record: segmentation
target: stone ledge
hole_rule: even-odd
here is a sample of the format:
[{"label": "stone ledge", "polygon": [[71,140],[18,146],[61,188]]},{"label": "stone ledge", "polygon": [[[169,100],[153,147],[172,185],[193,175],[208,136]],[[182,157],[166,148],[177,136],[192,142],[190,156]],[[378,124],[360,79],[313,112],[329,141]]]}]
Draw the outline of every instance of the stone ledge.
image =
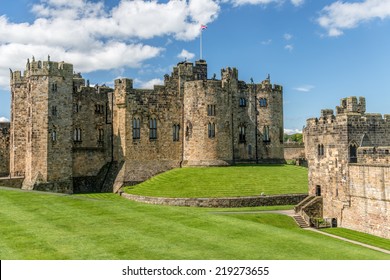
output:
[{"label": "stone ledge", "polygon": [[173,198],[155,197],[135,195],[122,192],[120,195],[125,198],[131,200],[144,203],[151,204],[175,206],[196,207],[223,208],[246,207],[263,206],[286,205],[296,205],[309,195],[305,194],[286,194],[282,195],[260,196],[238,197],[212,198]]}]

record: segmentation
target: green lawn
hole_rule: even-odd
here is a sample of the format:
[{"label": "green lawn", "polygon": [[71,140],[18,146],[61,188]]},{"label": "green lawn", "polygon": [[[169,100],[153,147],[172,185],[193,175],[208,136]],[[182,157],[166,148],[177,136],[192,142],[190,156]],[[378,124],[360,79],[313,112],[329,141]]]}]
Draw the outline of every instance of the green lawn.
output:
[{"label": "green lawn", "polygon": [[184,208],[141,204],[127,200],[113,194],[79,195],[70,196],[0,189],[0,259],[215,259],[390,259],[390,255],[378,252],[316,233],[300,229],[290,217],[276,214],[239,214],[227,215],[210,213],[213,209]]},{"label": "green lawn", "polygon": [[323,229],[323,231],[339,236],[360,242],[370,245],[382,248],[388,250],[390,250],[390,239],[387,239],[356,231],[343,228],[326,228],[328,229]]},{"label": "green lawn", "polygon": [[262,193],[268,195],[294,193],[307,193],[307,168],[289,165],[258,165],[256,166],[244,166],[183,168],[175,169],[169,171],[158,175],[136,186],[125,188],[125,192],[140,195],[160,197],[222,197],[259,195]]}]

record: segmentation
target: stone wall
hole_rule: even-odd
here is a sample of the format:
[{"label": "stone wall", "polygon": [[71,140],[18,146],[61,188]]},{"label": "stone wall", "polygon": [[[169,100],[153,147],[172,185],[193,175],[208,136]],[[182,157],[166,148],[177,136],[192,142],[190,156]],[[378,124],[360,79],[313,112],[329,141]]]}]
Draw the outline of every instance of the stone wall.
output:
[{"label": "stone wall", "polygon": [[[362,231],[383,236],[383,224],[386,220],[384,215],[388,215],[388,190],[384,183],[388,179],[388,164],[389,160],[388,149],[390,142],[390,115],[372,114],[366,114],[365,109],[366,104],[364,98],[349,97],[341,100],[340,106],[336,107],[337,115],[333,115],[333,110],[327,109],[322,110],[320,118],[308,119],[304,129],[305,151],[309,168],[309,195],[321,195],[323,199],[323,217],[328,218],[337,218],[340,225]],[[383,165],[377,170],[369,166],[373,164]],[[357,167],[356,162],[361,165]]]},{"label": "stone wall", "polygon": [[11,178],[7,178],[3,177],[4,178],[0,178],[0,186],[3,187],[16,188],[20,189],[22,186],[22,185],[24,178],[22,177]]},{"label": "stone wall", "polygon": [[9,175],[9,167],[10,151],[9,147],[10,135],[10,123],[2,122],[0,124],[0,177]]},{"label": "stone wall", "polygon": [[73,79],[79,82],[79,87],[74,89],[73,94],[73,119],[72,136],[73,150],[72,167],[73,177],[81,177],[96,176],[101,168],[107,163],[111,161],[112,155],[111,143],[112,135],[111,107],[112,89],[104,86],[94,86],[96,87],[85,86],[80,74],[78,79]]},{"label": "stone wall", "polygon": [[350,207],[345,207],[342,215],[341,226],[375,235],[390,239],[390,165],[385,166],[363,165],[357,164],[349,166],[350,190],[351,200]]},{"label": "stone wall", "polygon": [[125,193],[121,193],[122,197],[135,201],[150,204],[154,204],[176,206],[199,207],[222,208],[245,207],[265,206],[284,205],[295,205],[297,204],[307,197],[307,194],[296,194],[282,195],[264,196],[242,197],[214,198],[169,198],[153,197],[134,195]]},{"label": "stone wall", "polygon": [[303,143],[284,143],[284,159],[287,160],[292,160],[301,159],[305,158],[305,147]]}]

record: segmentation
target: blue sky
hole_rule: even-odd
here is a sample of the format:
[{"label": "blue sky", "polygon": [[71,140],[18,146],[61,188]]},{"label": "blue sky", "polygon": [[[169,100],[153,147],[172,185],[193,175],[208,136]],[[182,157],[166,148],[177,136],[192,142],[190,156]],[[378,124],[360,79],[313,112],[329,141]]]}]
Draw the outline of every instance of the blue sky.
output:
[{"label": "blue sky", "polygon": [[112,85],[114,79],[120,77],[134,78],[136,87],[149,87],[153,84],[162,82],[164,74],[169,73],[174,65],[186,58],[191,61],[199,60],[199,24],[205,24],[209,27],[203,33],[203,58],[207,60],[209,68],[209,78],[215,73],[219,79],[221,67],[238,67],[240,80],[260,82],[270,74],[272,83],[284,85],[284,127],[288,132],[301,130],[307,118],[318,116],[323,108],[334,108],[342,97],[353,96],[366,96],[368,112],[389,113],[390,95],[390,0],[331,1],[313,0],[245,0],[141,1],[119,0],[102,1],[90,0],[21,0],[7,1],[1,0],[0,7],[0,119],[9,119],[10,98],[9,87],[9,69],[23,70],[27,59],[33,56],[37,59],[46,60],[49,53],[52,61],[66,61],[75,65],[75,71],[82,73],[92,83]]}]

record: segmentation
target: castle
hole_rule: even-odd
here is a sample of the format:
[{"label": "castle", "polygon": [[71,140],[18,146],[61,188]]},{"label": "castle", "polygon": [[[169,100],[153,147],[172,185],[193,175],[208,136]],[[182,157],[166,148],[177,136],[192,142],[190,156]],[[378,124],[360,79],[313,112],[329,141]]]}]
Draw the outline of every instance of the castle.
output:
[{"label": "castle", "polygon": [[11,123],[9,139],[9,176],[23,176],[23,189],[43,190],[66,193],[110,191],[116,191],[124,184],[131,184],[143,181],[158,173],[177,167],[196,166],[227,165],[242,161],[248,162],[283,161],[283,90],[281,86],[271,84],[269,77],[258,84],[239,81],[237,68],[221,69],[221,79],[208,79],[206,61],[179,62],[172,72],[164,77],[164,85],[156,86],[152,90],[134,89],[132,79],[116,79],[114,89],[104,86],[91,87],[80,74],[75,74],[71,64],[50,61],[50,56],[47,61],[28,60],[25,71],[11,71]]},{"label": "castle", "polygon": [[332,110],[326,109],[321,111],[321,117],[308,119],[304,132],[304,140],[309,169],[309,198],[301,204],[305,218],[312,216],[331,218],[335,224],[343,227],[365,232],[390,239],[390,115],[372,114],[365,113],[366,105],[364,98],[349,97],[341,100],[341,104],[336,109],[336,116]]}]

